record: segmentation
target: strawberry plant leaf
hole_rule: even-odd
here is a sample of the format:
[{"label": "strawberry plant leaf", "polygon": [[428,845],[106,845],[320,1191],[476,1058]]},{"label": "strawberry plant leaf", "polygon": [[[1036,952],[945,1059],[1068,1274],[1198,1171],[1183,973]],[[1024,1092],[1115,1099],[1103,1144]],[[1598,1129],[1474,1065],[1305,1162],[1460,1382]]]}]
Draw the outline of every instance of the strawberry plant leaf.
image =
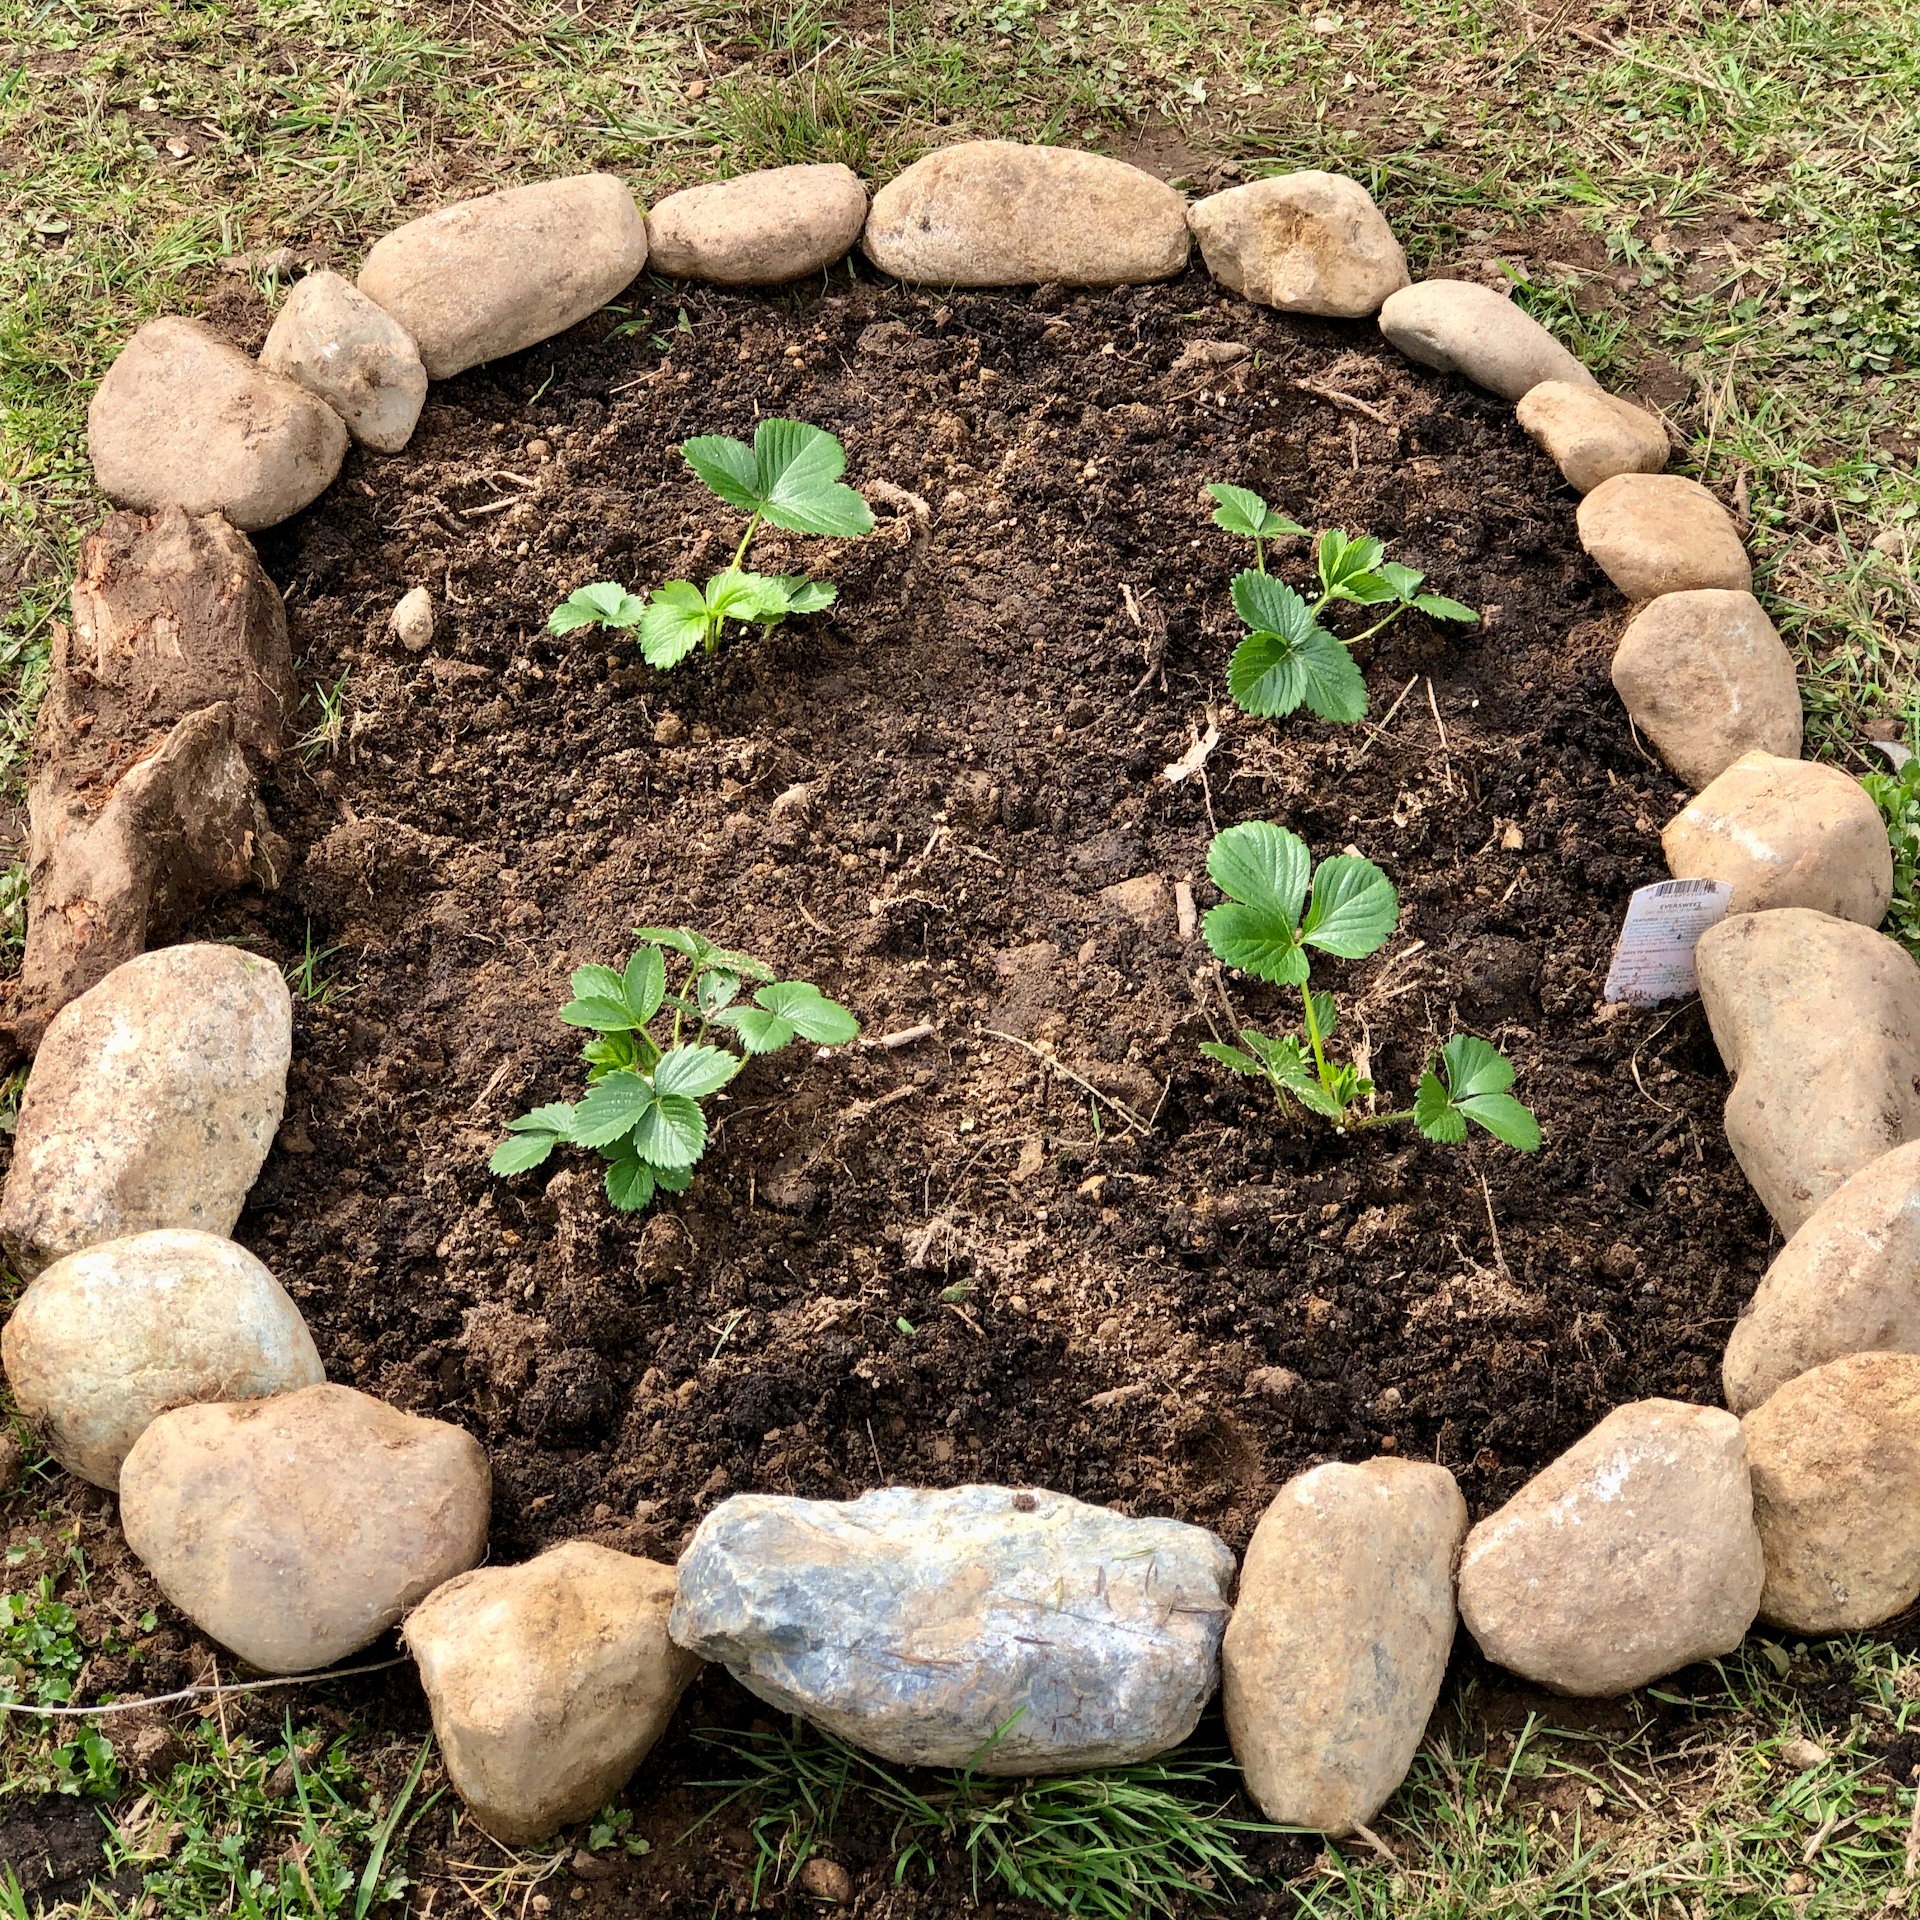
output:
[{"label": "strawberry plant leaf", "polygon": [[715,950],[712,942],[693,930],[684,928],[652,927],[634,928],[633,937],[644,942],[669,949],[696,963]]},{"label": "strawberry plant leaf", "polygon": [[1390,590],[1393,596],[1404,603],[1411,604],[1415,595],[1425,576],[1420,572],[1391,561],[1385,561],[1377,569],[1377,576]]},{"label": "strawberry plant leaf", "polygon": [[599,582],[577,589],[552,610],[548,624],[549,632],[558,635],[586,626],[631,627],[639,621],[645,602],[616,582]]},{"label": "strawberry plant leaf", "polygon": [[614,1071],[593,1084],[575,1110],[574,1142],[587,1147],[608,1146],[634,1129],[655,1104],[655,1091],[646,1078],[632,1071]]},{"label": "strawberry plant leaf", "polygon": [[1225,964],[1275,984],[1299,985],[1308,978],[1308,966],[1294,926],[1271,912],[1232,902],[1210,908],[1203,918],[1203,933],[1209,947]]},{"label": "strawberry plant leaf", "polygon": [[760,1007],[789,1025],[800,1037],[821,1045],[844,1045],[858,1036],[859,1024],[845,1007],[827,998],[809,983],[795,981],[774,983],[758,990],[753,997]]},{"label": "strawberry plant leaf", "polygon": [[1210,1041],[1200,1042],[1199,1049],[1202,1054],[1240,1074],[1257,1078],[1265,1078],[1266,1070],[1259,1059],[1230,1045]]},{"label": "strawberry plant leaf", "polygon": [[1377,950],[1389,938],[1398,919],[1397,894],[1383,872],[1372,862],[1358,855],[1336,855],[1321,863],[1313,875],[1312,898],[1301,931],[1301,941],[1342,958],[1361,958]]},{"label": "strawberry plant leaf", "polygon": [[1537,1120],[1523,1103],[1506,1091],[1515,1078],[1512,1066],[1490,1044],[1471,1036],[1455,1035],[1442,1047],[1438,1073],[1429,1066],[1415,1095],[1414,1122],[1427,1137],[1443,1144],[1458,1144],[1466,1138],[1467,1121],[1472,1121],[1503,1143],[1531,1153],[1542,1144]]},{"label": "strawberry plant leaf", "polygon": [[1281,921],[1290,929],[1298,925],[1310,881],[1311,855],[1303,840],[1284,827],[1268,821],[1250,821],[1224,830],[1213,839],[1207,855],[1207,871],[1215,886],[1228,897]]},{"label": "strawberry plant leaf", "polygon": [[623,1154],[608,1164],[605,1176],[606,1191],[612,1204],[621,1211],[636,1211],[647,1206],[653,1198],[656,1183],[653,1169],[633,1154]]},{"label": "strawberry plant leaf", "polygon": [[778,576],[780,584],[787,594],[789,613],[800,615],[821,611],[835,604],[837,597],[837,588],[833,583],[812,580],[803,575]]},{"label": "strawberry plant leaf", "polygon": [[704,1151],[707,1135],[705,1116],[696,1099],[683,1094],[664,1094],[652,1099],[632,1131],[632,1146],[638,1157],[660,1167],[686,1167],[696,1162]]},{"label": "strawberry plant leaf", "polygon": [[734,1030],[749,1053],[757,1055],[777,1051],[796,1039],[796,1029],[785,1019],[759,1006],[730,1006],[717,1015],[719,1021]]},{"label": "strawberry plant leaf", "polygon": [[651,1075],[655,1091],[659,1096],[682,1095],[698,1099],[716,1092],[734,1077],[742,1063],[738,1057],[724,1049],[704,1044],[673,1047],[662,1056]]},{"label": "strawberry plant leaf", "polygon": [[1345,645],[1316,625],[1305,638],[1296,642],[1274,633],[1252,633],[1236,650],[1229,663],[1229,692],[1243,710],[1257,717],[1281,717],[1304,704],[1325,721],[1351,725],[1366,712],[1367,694],[1364,678]]},{"label": "strawberry plant leaf", "polygon": [[672,667],[706,640],[710,616],[703,591],[690,582],[676,581],[667,583],[654,591],[639,621],[638,639],[642,655],[649,665],[662,670]]},{"label": "strawberry plant leaf", "polygon": [[699,975],[695,989],[695,1004],[700,1015],[711,1020],[723,1008],[731,1003],[740,990],[741,982],[738,973],[722,968],[714,968]]},{"label": "strawberry plant leaf", "polygon": [[1481,617],[1477,611],[1445,596],[1433,594],[1420,594],[1410,602],[1415,608],[1433,618],[1461,624],[1479,625]]},{"label": "strawberry plant leaf", "polygon": [[732,436],[708,435],[687,440],[681,448],[683,458],[696,475],[724,502],[751,516],[763,510],[759,463],[754,450]]},{"label": "strawberry plant leaf", "polygon": [[1370,535],[1351,539],[1343,530],[1330,529],[1322,534],[1316,555],[1323,593],[1328,598],[1368,603],[1392,597],[1391,591],[1375,572],[1384,558],[1384,545]]},{"label": "strawberry plant leaf", "polygon": [[509,1176],[535,1168],[545,1162],[555,1147],[562,1143],[562,1136],[544,1132],[523,1132],[513,1134],[496,1146],[488,1161],[489,1171],[498,1176]]},{"label": "strawberry plant leaf", "polygon": [[665,995],[665,964],[660,950],[651,944],[635,950],[621,979],[621,990],[635,1027],[644,1027],[659,1010]]},{"label": "strawberry plant leaf", "polygon": [[1242,570],[1229,584],[1234,607],[1250,630],[1300,642],[1317,628],[1311,609],[1297,592],[1272,576],[1253,570]]},{"label": "strawberry plant leaf", "polygon": [[839,482],[847,460],[840,442],[825,430],[795,420],[771,419],[760,422],[754,439],[760,514],[774,525],[798,533],[847,538],[871,533],[874,521],[865,500],[852,488]]},{"label": "strawberry plant leaf", "polygon": [[1276,512],[1261,496],[1249,489],[1225,483],[1208,483],[1206,490],[1215,502],[1214,524],[1235,535],[1262,541],[1287,535],[1303,534],[1307,530]]}]

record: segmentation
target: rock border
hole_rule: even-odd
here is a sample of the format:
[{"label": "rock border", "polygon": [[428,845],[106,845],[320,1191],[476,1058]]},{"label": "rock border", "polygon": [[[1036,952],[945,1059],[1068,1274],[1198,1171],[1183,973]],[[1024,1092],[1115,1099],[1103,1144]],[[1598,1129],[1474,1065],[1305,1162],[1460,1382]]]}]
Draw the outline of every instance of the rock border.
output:
[{"label": "rock border", "polygon": [[[312,1380],[271,1347],[234,1400],[223,1353],[191,1351],[178,1388],[128,1409],[84,1362],[113,1336],[190,1345],[227,1288],[241,1321],[292,1303],[225,1238],[271,1141],[284,1095],[291,1008],[223,1015],[218,976],[267,964],[225,948],[143,949],[150,919],[273,869],[251,767],[283,745],[280,718],[235,732],[285,620],[246,540],[324,493],[349,443],[398,452],[435,380],[558,335],[619,295],[645,267],[732,287],[783,284],[828,270],[855,245],[894,278],[936,286],[1123,285],[1180,273],[1195,242],[1221,285],[1282,312],[1367,318],[1408,357],[1505,397],[1577,494],[1581,544],[1633,605],[1612,669],[1629,716],[1697,795],[1663,836],[1674,876],[1727,882],[1737,911],[1702,943],[1700,987],[1735,1083],[1727,1121],[1739,1161],[1791,1237],[1729,1343],[1727,1411],[1653,1399],[1621,1407],[1471,1530],[1451,1473],[1390,1458],[1315,1468],[1278,1488],[1240,1567],[1217,1539],[1036,1491],[874,1489],[903,1536],[863,1535],[853,1575],[887,1585],[898,1613],[984,1511],[1014,1517],[1040,1563],[1065,1539],[1193,1535],[1225,1555],[1224,1582],[1172,1661],[1148,1627],[1119,1684],[1151,1691],[1155,1656],[1181,1671],[1157,1752],[1190,1729],[1196,1646],[1252,1795],[1272,1819],[1338,1835],[1365,1828],[1404,1778],[1436,1700],[1458,1620],[1493,1661],[1565,1693],[1608,1697],[1736,1647],[1757,1616],[1805,1633],[1879,1625],[1920,1594],[1920,1526],[1885,1542],[1888,1477],[1920,1494],[1920,1466],[1890,1467],[1875,1438],[1920,1402],[1920,1286],[1887,1251],[1887,1220],[1920,1208],[1920,1099],[1897,1101],[1879,1129],[1854,1123],[1889,1079],[1920,1086],[1920,966],[1875,928],[1885,894],[1859,783],[1804,762],[1793,661],[1756,600],[1740,530],[1706,487],[1668,473],[1665,423],[1607,392],[1553,336],[1494,288],[1446,278],[1410,283],[1401,245],[1360,183],[1316,170],[1274,175],[1192,203],[1143,169],[1078,149],[971,140],[929,154],[873,194],[844,166],[787,166],[685,189],[644,214],[621,179],[596,173],[514,187],[432,211],[377,241],[355,282],[316,272],[292,290],[256,363],[191,318],[147,322],[96,389],[87,430],[97,482],[121,512],[83,548],[76,626],[127,633],[91,647],[93,677],[147,711],[151,737],[130,765],[63,780],[64,654],[35,744],[29,962],[10,1028],[27,1051],[46,1034],[26,1090],[0,1233],[31,1285],[4,1331],[8,1378],[65,1466],[121,1493],[123,1527],[165,1594],[214,1638],[281,1672],[344,1657],[417,1608],[414,1649],[451,1780],[485,1826],[518,1844],[592,1812],[642,1762],[704,1654],[760,1692],[908,1761],[957,1751],[953,1699],[890,1679],[883,1732],[863,1720],[844,1649],[815,1636],[824,1693],[743,1594],[784,1590],[796,1541],[851,1505],[733,1496],[706,1515],[677,1571],[579,1542],[482,1572],[486,1463],[463,1431]],[[289,1491],[285,1449],[302,1435],[414,1461],[384,1510],[449,1514],[431,1553],[346,1555],[311,1592],[270,1564]],[[221,552],[234,587],[187,635],[194,694],[177,712],[140,685],[140,609],[115,615],[108,552],[134,549],[153,529]],[[222,733],[246,855],[213,861],[191,809],[143,800],[155,769],[211,728]],[[1751,1096],[1806,1079],[1794,1028],[1817,1028],[1848,1062],[1849,1106]],[[90,1071],[127,1021],[179,1084],[127,1095]],[[947,1656],[976,1687],[996,1656],[995,1596],[944,1624]],[[275,1504],[220,1532],[193,1501],[247,1508],[246,1454],[275,1437]],[[54,952],[46,932],[95,887],[118,946]],[[218,1144],[202,1180],[155,1136],[180,1125],[183,1100]],[[1105,1747],[1058,1745],[1026,1727],[1015,1772],[1060,1770]],[[416,589],[395,612],[409,647],[431,638],[432,602]],[[119,880],[82,857],[102,831],[136,848]],[[139,887],[158,868],[208,872],[190,898]],[[1130,1557],[1102,1548],[1056,1577],[1099,1581]],[[1070,1651],[1093,1674],[1112,1649],[1089,1632]],[[93,1318],[78,1341],[59,1317],[77,1300]],[[1860,1463],[1855,1485],[1820,1478],[1833,1459]]]}]

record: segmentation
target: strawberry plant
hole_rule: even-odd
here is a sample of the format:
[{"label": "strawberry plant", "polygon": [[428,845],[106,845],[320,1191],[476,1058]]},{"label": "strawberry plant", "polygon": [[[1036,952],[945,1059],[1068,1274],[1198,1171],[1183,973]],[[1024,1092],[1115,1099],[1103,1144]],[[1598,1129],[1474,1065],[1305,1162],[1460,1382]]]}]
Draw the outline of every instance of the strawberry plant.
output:
[{"label": "strawberry plant", "polygon": [[643,657],[656,668],[669,669],[697,647],[714,652],[729,621],[769,630],[788,617],[820,611],[835,603],[836,586],[801,575],[767,575],[744,569],[752,539],[763,522],[796,533],[838,538],[862,537],[873,529],[872,514],[859,493],[839,480],[846,464],[843,446],[831,433],[799,421],[773,419],[760,422],[752,446],[722,434],[688,439],[680,451],[690,467],[721,500],[748,516],[731,562],[702,587],[690,581],[670,581],[643,598],[610,581],[579,588],[555,608],[547,624],[555,635],[590,627],[635,629]]},{"label": "strawberry plant", "polygon": [[[1477,612],[1444,596],[1421,591],[1425,575],[1387,559],[1379,540],[1331,528],[1320,535],[1315,550],[1319,595],[1311,601],[1266,570],[1266,542],[1309,530],[1277,513],[1258,494],[1237,486],[1211,482],[1206,489],[1215,502],[1214,524],[1255,544],[1255,567],[1235,575],[1230,588],[1235,608],[1249,630],[1228,662],[1229,694],[1244,711],[1259,717],[1280,717],[1304,704],[1323,719],[1350,725],[1366,711],[1366,687],[1349,649],[1374,636],[1411,608],[1438,620],[1477,625]],[[1390,609],[1361,632],[1342,638],[1321,623],[1329,608],[1342,604]]]},{"label": "strawberry plant", "polygon": [[[628,1211],[646,1207],[658,1192],[684,1192],[709,1139],[703,1101],[723,1089],[750,1056],[776,1051],[797,1039],[829,1046],[854,1040],[860,1027],[848,1010],[803,981],[782,981],[756,957],[720,946],[688,929],[650,927],[635,930],[641,944],[622,971],[606,965],[585,965],[570,976],[572,997],[559,1018],[592,1034],[582,1050],[589,1088],[581,1102],[546,1104],[513,1121],[488,1163],[493,1174],[506,1176],[536,1168],[561,1144],[596,1150],[607,1163],[606,1190],[614,1206]],[[681,977],[669,989],[669,953]],[[741,1051],[711,1042],[728,1036]]]},{"label": "strawberry plant", "polygon": [[1271,1036],[1251,1028],[1239,1030],[1240,1046],[1204,1042],[1200,1051],[1237,1073],[1265,1081],[1283,1108],[1290,1099],[1343,1130],[1412,1123],[1428,1138],[1448,1145],[1464,1142],[1469,1121],[1523,1152],[1538,1148],[1541,1135],[1532,1113],[1510,1092],[1515,1069],[1490,1043],[1469,1035],[1453,1035],[1428,1063],[1409,1109],[1376,1112],[1374,1083],[1352,1062],[1334,1062],[1327,1053],[1338,1020],[1334,997],[1309,986],[1309,948],[1347,959],[1363,958],[1382,947],[1397,925],[1399,906],[1393,885],[1376,865],[1358,854],[1335,855],[1315,865],[1305,842],[1282,826],[1259,820],[1226,829],[1211,842],[1207,873],[1227,900],[1208,911],[1202,927],[1209,947],[1224,963],[1272,984],[1298,986],[1303,1003],[1302,1035]]}]

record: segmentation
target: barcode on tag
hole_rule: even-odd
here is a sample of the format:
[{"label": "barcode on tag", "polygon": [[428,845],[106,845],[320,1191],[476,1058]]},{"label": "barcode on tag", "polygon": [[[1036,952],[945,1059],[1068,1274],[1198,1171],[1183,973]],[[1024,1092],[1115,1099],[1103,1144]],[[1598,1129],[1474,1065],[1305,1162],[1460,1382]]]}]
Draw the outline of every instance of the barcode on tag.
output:
[{"label": "barcode on tag", "polygon": [[1693,956],[1700,935],[1725,917],[1733,890],[1729,883],[1707,879],[1682,879],[1650,884],[1635,891],[1630,901],[1605,984],[1604,1000],[1646,1006],[1687,997],[1698,990]]}]

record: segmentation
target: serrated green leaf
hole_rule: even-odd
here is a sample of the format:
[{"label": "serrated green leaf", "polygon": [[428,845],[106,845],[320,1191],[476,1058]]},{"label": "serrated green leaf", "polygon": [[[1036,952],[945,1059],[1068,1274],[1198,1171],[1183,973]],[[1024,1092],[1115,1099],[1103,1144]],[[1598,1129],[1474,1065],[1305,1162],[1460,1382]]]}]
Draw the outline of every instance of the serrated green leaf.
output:
[{"label": "serrated green leaf", "polygon": [[703,642],[708,631],[708,607],[700,588],[690,582],[676,581],[667,583],[654,591],[638,623],[638,642],[645,661],[662,671],[676,664]]},{"label": "serrated green leaf", "polygon": [[699,974],[695,989],[695,1002],[700,1013],[710,1019],[737,997],[741,984],[738,974],[725,968],[714,968]]},{"label": "serrated green leaf", "polygon": [[692,929],[647,926],[633,929],[633,937],[638,940],[670,949],[697,963],[715,950],[713,943]]},{"label": "serrated green leaf", "polygon": [[657,1188],[662,1191],[677,1194],[686,1191],[691,1184],[693,1176],[692,1167],[668,1167],[656,1166],[651,1169]]},{"label": "serrated green leaf", "polygon": [[753,449],[727,435],[709,435],[688,440],[682,447],[682,456],[699,478],[723,501],[749,515],[761,511],[763,504],[758,460]]},{"label": "serrated green leaf", "polygon": [[1270,633],[1298,642],[1316,629],[1310,605],[1292,588],[1270,575],[1253,570],[1245,570],[1235,575],[1229,587],[1233,603],[1243,622],[1255,632]]},{"label": "serrated green leaf", "polygon": [[709,623],[715,625],[726,620],[743,622],[774,621],[784,618],[790,610],[789,596],[779,577],[728,568],[708,581],[704,596]]},{"label": "serrated green leaf", "polygon": [[1478,1095],[1507,1092],[1516,1078],[1514,1066],[1490,1043],[1473,1035],[1456,1034],[1447,1041],[1441,1051],[1442,1068],[1449,1088],[1456,1099],[1464,1099]]},{"label": "serrated green leaf", "polygon": [[1367,695],[1364,679],[1346,646],[1315,625],[1304,639],[1296,641],[1272,632],[1254,632],[1237,647],[1228,665],[1229,694],[1243,710],[1257,717],[1284,717],[1304,703],[1323,720],[1350,725],[1365,715]]},{"label": "serrated green leaf", "polygon": [[1389,589],[1392,595],[1403,603],[1411,603],[1424,578],[1424,574],[1389,560],[1377,568],[1377,576]]},{"label": "serrated green leaf", "polygon": [[660,950],[652,945],[643,945],[632,954],[622,977],[622,993],[635,1027],[644,1027],[659,1010],[665,996],[665,964]]},{"label": "serrated green leaf", "polygon": [[1522,1151],[1537,1151],[1542,1139],[1537,1121],[1524,1104],[1504,1090],[1513,1083],[1514,1069],[1491,1045],[1472,1036],[1455,1035],[1441,1051],[1439,1074],[1430,1068],[1419,1083],[1414,1108],[1416,1124],[1427,1137],[1443,1144],[1458,1144],[1465,1138],[1467,1121],[1473,1121],[1497,1139]]},{"label": "serrated green leaf", "polygon": [[496,1146],[488,1162],[489,1171],[498,1176],[509,1176],[529,1170],[544,1163],[561,1140],[561,1136],[548,1132],[515,1132]]},{"label": "serrated green leaf", "polygon": [[1199,1050],[1203,1055],[1239,1074],[1264,1079],[1267,1073],[1259,1060],[1235,1047],[1221,1043],[1206,1041],[1200,1043]]},{"label": "serrated green leaf", "polygon": [[1330,597],[1349,600],[1360,599],[1362,585],[1373,598],[1392,597],[1375,573],[1384,556],[1384,548],[1378,540],[1369,536],[1351,538],[1342,530],[1330,529],[1323,533],[1317,549],[1317,561],[1323,592]]},{"label": "serrated green leaf", "polygon": [[590,1081],[604,1077],[605,1072],[635,1066],[638,1055],[631,1028],[621,1032],[597,1034],[582,1047],[581,1057],[588,1064]]},{"label": "serrated green leaf", "polygon": [[716,1016],[719,1022],[734,1030],[749,1053],[758,1055],[778,1050],[796,1038],[796,1030],[787,1020],[759,1006],[728,1006]]},{"label": "serrated green leaf", "polygon": [[577,997],[562,1008],[559,1017],[565,1024],[601,1033],[615,1033],[630,1030],[635,1024],[624,997],[617,998],[595,995]]},{"label": "serrated green leaf", "polygon": [[683,1094],[661,1094],[651,1102],[633,1130],[632,1143],[636,1154],[656,1167],[685,1167],[697,1162],[708,1139],[704,1113],[696,1100]]},{"label": "serrated green leaf", "polygon": [[1430,594],[1420,594],[1411,602],[1415,608],[1433,618],[1468,625],[1479,625],[1481,616],[1477,611],[1445,596]]},{"label": "serrated green leaf", "polygon": [[1289,1081],[1288,1090],[1300,1103],[1316,1114],[1331,1121],[1340,1122],[1345,1116],[1345,1109],[1342,1103],[1326,1091],[1314,1080],[1305,1079],[1298,1081]]},{"label": "serrated green leaf", "polygon": [[645,1077],[630,1071],[615,1071],[593,1084],[575,1110],[574,1139],[580,1145],[592,1147],[608,1146],[635,1128],[655,1104],[655,1091]]},{"label": "serrated green leaf", "polygon": [[779,576],[780,584],[787,594],[790,614],[802,615],[820,611],[833,605],[837,599],[837,586],[831,582],[813,580],[803,575]]},{"label": "serrated green leaf", "polygon": [[640,619],[644,601],[616,582],[599,582],[577,589],[555,608],[549,618],[548,628],[551,633],[562,634],[585,626],[630,627]]},{"label": "serrated green leaf", "polygon": [[1339,855],[1322,862],[1313,875],[1311,900],[1301,931],[1302,941],[1341,958],[1361,958],[1376,951],[1391,934],[1398,918],[1398,895],[1382,871],[1372,862],[1358,855]]},{"label": "serrated green leaf", "polygon": [[624,984],[622,975],[618,970],[600,963],[588,963],[577,968],[570,974],[569,985],[574,997],[580,999],[590,998],[619,1000],[624,997]]},{"label": "serrated green leaf", "polygon": [[1337,1013],[1336,1004],[1331,993],[1315,991],[1309,995],[1314,1011],[1314,1018],[1323,1044],[1335,1032],[1337,1023]]},{"label": "serrated green leaf", "polygon": [[1272,913],[1232,902],[1209,909],[1203,919],[1203,934],[1211,950],[1227,965],[1276,984],[1297,985],[1307,980],[1307,962],[1291,925]]},{"label": "serrated green leaf", "polygon": [[571,1140],[575,1107],[567,1103],[550,1103],[508,1122],[508,1130],[512,1132],[548,1132],[563,1140]]},{"label": "serrated green leaf", "polygon": [[653,1169],[633,1155],[622,1155],[607,1166],[604,1187],[613,1206],[623,1211],[637,1211],[647,1206],[654,1196],[655,1178]]},{"label": "serrated green leaf", "polygon": [[873,519],[867,504],[854,489],[838,482],[846,463],[844,449],[833,435],[817,427],[790,419],[763,420],[756,429],[754,447],[763,515],[772,524],[794,532],[844,538],[862,536],[872,531]]},{"label": "serrated green leaf", "polygon": [[1503,1143],[1524,1152],[1536,1151],[1542,1143],[1542,1135],[1536,1118],[1524,1104],[1510,1094],[1488,1094],[1462,1100],[1457,1103],[1466,1116]]},{"label": "serrated green leaf", "polygon": [[791,1026],[799,1036],[817,1044],[842,1045],[858,1037],[859,1023],[844,1006],[825,997],[817,988],[806,982],[777,982],[757,990],[753,998],[760,1007]]},{"label": "serrated green leaf", "polygon": [[1214,885],[1231,899],[1284,921],[1290,929],[1298,925],[1310,880],[1312,855],[1303,840],[1286,828],[1269,821],[1250,821],[1225,829],[1213,838],[1207,853],[1207,872]]},{"label": "serrated green leaf", "polygon": [[676,1046],[665,1053],[655,1067],[651,1077],[656,1093],[661,1096],[682,1095],[697,1099],[710,1095],[726,1085],[739,1070],[741,1063],[737,1056],[721,1048],[703,1044]]}]

